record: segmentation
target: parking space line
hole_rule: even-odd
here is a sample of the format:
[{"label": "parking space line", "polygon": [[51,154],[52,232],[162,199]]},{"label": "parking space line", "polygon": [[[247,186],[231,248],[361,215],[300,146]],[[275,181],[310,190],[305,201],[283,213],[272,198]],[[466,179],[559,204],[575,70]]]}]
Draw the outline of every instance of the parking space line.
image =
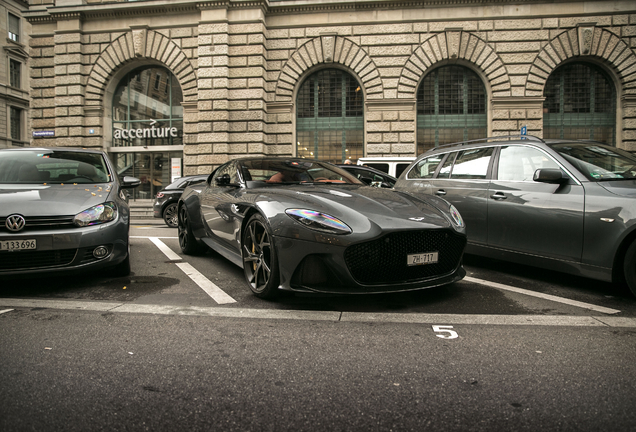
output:
[{"label": "parking space line", "polygon": [[168,258],[169,260],[174,261],[180,261],[183,259],[166,245],[160,239],[156,237],[149,237],[149,240],[153,242]]},{"label": "parking space line", "polygon": [[234,299],[222,290],[194,268],[193,266],[188,263],[176,263],[176,265],[187,275],[201,288],[215,301],[219,304],[237,303]]},{"label": "parking space line", "polygon": [[498,289],[514,292],[525,295],[540,298],[551,301],[565,304],[598,312],[606,314],[616,314],[622,311],[592,304],[569,299],[552,295],[540,293],[533,291],[494,282],[479,279],[471,277],[466,277],[462,280],[469,282],[487,286]]},{"label": "parking space line", "polygon": [[0,303],[3,307],[26,308],[41,308],[61,310],[99,311],[113,313],[134,313],[164,315],[221,317],[226,318],[277,319],[302,320],[318,320],[350,323],[354,322],[383,323],[426,324],[473,325],[542,326],[610,328],[636,328],[636,318],[623,317],[537,315],[442,314],[346,312],[332,311],[316,311],[276,309],[246,309],[168,305],[76,301],[72,300],[42,300],[7,298],[0,298]]},{"label": "parking space line", "polygon": [[189,263],[177,262],[176,261],[182,261],[182,257],[177,254],[157,237],[141,237],[143,238],[147,238],[155,244],[164,255],[171,261],[175,261],[175,263],[182,271],[218,304],[222,304],[237,303],[234,299],[213,283],[191,265]]}]

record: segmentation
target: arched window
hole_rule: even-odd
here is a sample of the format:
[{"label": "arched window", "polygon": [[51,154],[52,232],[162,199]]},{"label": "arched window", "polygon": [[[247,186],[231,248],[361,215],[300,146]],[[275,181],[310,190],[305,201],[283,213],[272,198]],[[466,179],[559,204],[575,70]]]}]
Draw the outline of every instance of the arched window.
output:
[{"label": "arched window", "polygon": [[316,159],[337,163],[341,163],[348,159],[354,161],[363,156],[363,93],[360,85],[355,78],[343,71],[336,69],[327,69],[315,73],[310,76],[302,83],[297,96],[297,156]]},{"label": "arched window", "polygon": [[590,64],[574,63],[559,67],[549,77],[546,84],[544,94],[545,98],[543,111],[544,115],[543,124],[544,128],[543,133],[544,138],[570,139],[589,139],[615,145],[616,112],[616,95],[614,86],[608,76],[599,68]]},{"label": "arched window", "polygon": [[183,97],[178,81],[168,69],[161,67],[148,67],[135,70],[126,75],[119,84],[114,94],[112,114],[113,120],[113,147],[128,146],[183,145],[183,110],[181,104]]},{"label": "arched window", "polygon": [[484,85],[476,73],[465,67],[455,65],[442,67],[434,70],[425,77],[418,90],[417,97],[417,151],[419,155],[428,149],[443,144],[485,137],[487,133],[486,98],[486,93]]}]

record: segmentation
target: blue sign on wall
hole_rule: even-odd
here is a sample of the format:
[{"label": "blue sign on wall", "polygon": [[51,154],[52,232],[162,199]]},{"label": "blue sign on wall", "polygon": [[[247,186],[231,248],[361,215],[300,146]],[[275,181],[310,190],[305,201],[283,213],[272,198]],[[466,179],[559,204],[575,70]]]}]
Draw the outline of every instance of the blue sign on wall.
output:
[{"label": "blue sign on wall", "polygon": [[33,137],[54,137],[55,135],[55,131],[33,131]]}]

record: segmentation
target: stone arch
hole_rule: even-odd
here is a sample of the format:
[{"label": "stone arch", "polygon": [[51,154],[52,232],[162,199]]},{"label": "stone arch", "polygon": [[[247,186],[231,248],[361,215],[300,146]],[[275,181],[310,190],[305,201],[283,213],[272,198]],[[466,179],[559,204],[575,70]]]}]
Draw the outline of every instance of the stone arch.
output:
[{"label": "stone arch", "polygon": [[610,67],[621,84],[623,94],[636,95],[636,56],[626,43],[613,33],[607,30],[593,26],[585,27],[582,26],[564,31],[549,41],[537,55],[530,69],[525,90],[526,96],[543,96],[544,88],[548,78],[555,69],[566,61],[575,58],[581,60],[588,58],[599,60]]},{"label": "stone arch", "polygon": [[460,30],[449,30],[432,36],[416,48],[402,70],[398,85],[398,98],[415,98],[418,86],[427,71],[431,66],[444,62],[463,61],[474,65],[482,72],[484,77],[489,83],[492,96],[503,97],[511,95],[511,89],[510,78],[502,60],[491,46],[481,38],[471,33]]},{"label": "stone arch", "polygon": [[345,66],[356,73],[364,88],[367,99],[382,99],[384,95],[382,81],[376,65],[366,52],[358,45],[343,37],[335,35],[323,35],[307,42],[297,49],[290,57],[281,70],[275,92],[276,102],[292,102],[294,91],[300,79],[309,69],[320,64],[327,65],[331,63]]},{"label": "stone arch", "polygon": [[145,29],[134,29],[123,34],[112,42],[100,55],[95,62],[90,72],[86,92],[86,106],[102,106],[107,87],[118,69],[126,63],[140,59],[153,60],[166,66],[179,80],[185,102],[197,101],[197,80],[195,71],[190,61],[179,47],[167,37],[160,33]]}]

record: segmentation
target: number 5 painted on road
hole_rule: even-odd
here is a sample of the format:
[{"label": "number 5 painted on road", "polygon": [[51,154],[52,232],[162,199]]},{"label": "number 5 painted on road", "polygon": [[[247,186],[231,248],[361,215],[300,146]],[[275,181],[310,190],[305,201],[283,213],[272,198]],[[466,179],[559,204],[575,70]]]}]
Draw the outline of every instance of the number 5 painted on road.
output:
[{"label": "number 5 painted on road", "polygon": [[448,333],[448,335],[444,334],[437,334],[436,336],[440,338],[447,339],[451,339],[458,338],[458,334],[453,330],[449,330],[453,328],[452,326],[437,325],[433,325],[432,327],[435,333]]}]

